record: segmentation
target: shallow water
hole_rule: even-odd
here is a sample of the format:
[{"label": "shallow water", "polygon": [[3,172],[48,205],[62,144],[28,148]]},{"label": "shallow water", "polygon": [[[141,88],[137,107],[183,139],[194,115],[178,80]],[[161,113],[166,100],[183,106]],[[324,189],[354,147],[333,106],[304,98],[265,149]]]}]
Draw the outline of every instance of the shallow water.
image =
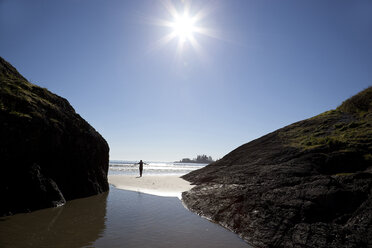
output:
[{"label": "shallow water", "polygon": [[121,190],[111,187],[109,193],[82,199],[71,201],[61,207],[41,210],[26,214],[19,214],[9,217],[0,218],[0,247],[95,247],[124,247],[128,248],[143,247],[237,247],[250,247],[236,235],[227,230],[196,215],[185,209],[178,198],[153,196],[141,193]]}]

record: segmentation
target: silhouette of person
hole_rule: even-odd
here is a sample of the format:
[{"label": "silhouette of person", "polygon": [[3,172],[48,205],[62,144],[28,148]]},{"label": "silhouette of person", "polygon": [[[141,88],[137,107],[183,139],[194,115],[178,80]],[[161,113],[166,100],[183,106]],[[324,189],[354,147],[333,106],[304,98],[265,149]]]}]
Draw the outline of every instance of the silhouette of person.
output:
[{"label": "silhouette of person", "polygon": [[144,164],[142,160],[140,160],[139,164],[138,162],[139,166],[139,169],[140,177],[142,177],[143,168],[143,164]]}]

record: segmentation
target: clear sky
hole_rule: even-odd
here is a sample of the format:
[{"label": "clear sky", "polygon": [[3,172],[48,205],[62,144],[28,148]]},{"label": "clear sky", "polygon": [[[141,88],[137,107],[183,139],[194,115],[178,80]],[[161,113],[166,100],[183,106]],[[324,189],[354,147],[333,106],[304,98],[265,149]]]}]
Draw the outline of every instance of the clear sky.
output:
[{"label": "clear sky", "polygon": [[[336,108],[342,101],[372,84],[372,0],[282,0],[176,1],[170,2],[150,0],[137,1],[111,0],[0,0],[0,55],[11,63],[29,80],[67,99],[79,114],[104,136],[110,147],[110,159],[173,161],[203,153],[219,159],[238,146],[291,123],[311,117],[327,110]],[[172,5],[182,16],[185,6],[189,6],[189,17],[202,17],[193,24],[192,40],[183,37],[183,49],[179,47],[181,38],[179,34],[165,42],[167,35],[174,32],[175,19],[170,8]]]}]

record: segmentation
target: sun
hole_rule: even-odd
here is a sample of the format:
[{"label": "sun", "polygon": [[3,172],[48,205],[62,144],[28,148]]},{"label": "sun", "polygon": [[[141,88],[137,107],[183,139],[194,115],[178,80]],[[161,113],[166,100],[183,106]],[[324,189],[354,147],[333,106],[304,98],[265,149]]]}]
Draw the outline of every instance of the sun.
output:
[{"label": "sun", "polygon": [[202,53],[200,45],[198,41],[198,36],[203,35],[208,36],[214,38],[218,38],[215,31],[211,29],[205,27],[201,25],[201,21],[204,20],[210,11],[208,8],[204,8],[193,11],[190,5],[190,1],[181,1],[184,3],[177,9],[171,0],[164,0],[160,2],[162,2],[170,17],[170,19],[168,20],[161,19],[156,21],[155,25],[159,25],[164,27],[169,28],[170,32],[158,41],[158,45],[165,45],[174,40],[178,38],[178,43],[177,50],[178,54],[182,53],[186,47],[191,47],[195,50],[200,54]]},{"label": "sun", "polygon": [[171,25],[175,34],[179,39],[181,42],[185,42],[187,40],[192,40],[194,32],[196,31],[195,21],[186,14],[185,14],[181,16],[177,16],[174,21]]}]

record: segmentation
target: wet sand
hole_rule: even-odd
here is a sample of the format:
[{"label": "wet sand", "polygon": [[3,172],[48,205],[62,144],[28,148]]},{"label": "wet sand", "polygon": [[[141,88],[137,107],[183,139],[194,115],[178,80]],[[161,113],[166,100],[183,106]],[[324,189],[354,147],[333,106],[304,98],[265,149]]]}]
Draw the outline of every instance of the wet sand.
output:
[{"label": "wet sand", "polygon": [[67,202],[64,206],[60,207],[41,210],[25,214],[19,214],[9,217],[0,217],[0,247],[4,248],[33,247],[41,248],[46,247],[63,248],[85,247],[136,248],[151,247],[155,248],[172,247],[184,248],[189,247],[239,248],[250,247],[236,235],[220,226],[203,219],[184,208],[180,200],[175,197],[160,197],[132,191],[121,190],[111,186],[110,192],[96,196]]},{"label": "wet sand", "polygon": [[141,177],[130,175],[109,175],[108,177],[109,183],[120,189],[128,190],[161,196],[176,197],[180,199],[182,192],[190,190],[193,186],[188,182],[182,179],[178,176],[172,175],[148,175]]}]

